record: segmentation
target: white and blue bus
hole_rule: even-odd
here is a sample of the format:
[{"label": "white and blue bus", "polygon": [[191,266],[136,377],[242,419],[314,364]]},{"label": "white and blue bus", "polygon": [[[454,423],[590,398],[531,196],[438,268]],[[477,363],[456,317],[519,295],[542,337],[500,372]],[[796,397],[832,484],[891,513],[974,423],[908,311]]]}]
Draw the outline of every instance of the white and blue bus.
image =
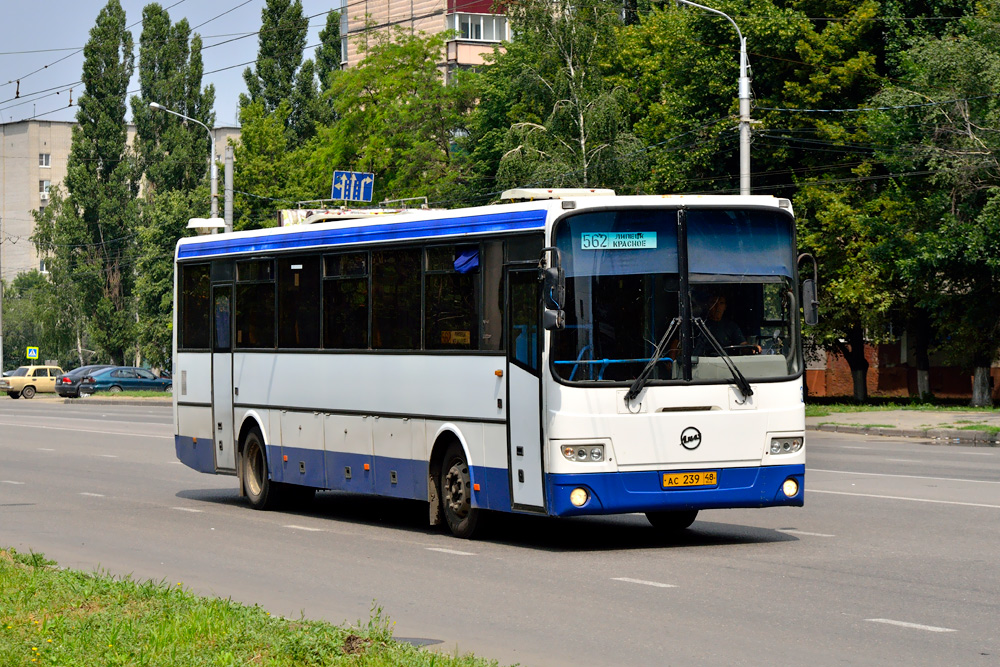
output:
[{"label": "white and blue bus", "polygon": [[486,510],[560,516],[641,513],[663,530],[686,529],[702,509],[801,506],[804,496],[803,362],[794,221],[790,201],[766,196],[615,196],[611,190],[505,192],[512,203],[445,211],[412,211],[390,216],[342,213],[312,216],[306,224],[182,239],[176,247],[174,346],[175,450],[180,461],[199,472],[236,475],[240,494],[263,510],[323,489],[427,501],[432,523],[445,523],[456,536],[471,537]]}]

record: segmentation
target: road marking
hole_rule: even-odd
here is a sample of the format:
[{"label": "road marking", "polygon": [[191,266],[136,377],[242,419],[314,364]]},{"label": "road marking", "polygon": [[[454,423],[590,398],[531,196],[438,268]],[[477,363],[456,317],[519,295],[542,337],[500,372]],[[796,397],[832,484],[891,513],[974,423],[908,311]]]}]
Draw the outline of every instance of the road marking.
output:
[{"label": "road marking", "polygon": [[882,499],[901,500],[917,502],[952,505],[1000,509],[1000,505],[983,504],[953,501],[938,500],[918,498],[856,493],[822,490],[810,489],[809,492],[814,493],[839,495]]},{"label": "road marking", "polygon": [[468,556],[472,556],[477,555],[474,553],[455,550],[444,548],[437,548],[431,547],[426,549],[428,550],[455,555]]},{"label": "road marking", "polygon": [[9,480],[2,480],[0,483],[6,484],[17,485],[22,485],[26,484],[24,482]]},{"label": "road marking", "polygon": [[777,529],[777,532],[785,533],[789,534],[809,536],[826,537],[835,537],[835,535],[812,532],[802,531],[794,529]]},{"label": "road marking", "polygon": [[612,580],[649,586],[663,588],[674,588],[678,586],[665,583],[622,577],[619,578],[612,578]]},{"label": "road marking", "polygon": [[83,496],[96,497],[105,497],[104,494],[92,493],[86,492],[82,492],[79,494]]},{"label": "road marking", "polygon": [[1000,484],[1000,481],[963,479],[959,478],[948,478],[925,476],[894,474],[876,473],[819,469],[810,468],[810,472],[816,472],[838,474],[844,474],[870,476],[887,477],[930,480],[941,481],[953,481],[975,483]]},{"label": "road marking", "polygon": [[175,507],[171,508],[179,511],[182,511],[194,513],[200,513],[204,511],[202,510],[193,508],[181,507]]},{"label": "road marking", "polygon": [[888,619],[875,618],[877,619],[864,619],[868,622],[888,624],[908,628],[942,633],[947,632],[956,632],[956,630],[948,628],[932,626],[900,621]]},{"label": "road marking", "polygon": [[108,458],[118,458],[118,456],[117,455],[113,455],[103,454],[105,455],[100,455],[101,457]]},{"label": "road marking", "polygon": [[323,532],[323,529],[319,528],[309,527],[297,525],[286,525],[283,527],[291,529],[307,531],[312,532]]},{"label": "road marking", "polygon": [[840,448],[845,449],[856,449],[860,450],[863,449],[867,449],[869,448],[858,446],[843,446]]},{"label": "road marking", "polygon": [[81,433],[88,433],[143,437],[165,439],[174,439],[173,435],[168,436],[152,435],[139,433],[121,432],[116,432],[97,430],[75,428],[48,426],[19,423],[10,423],[0,422],[0,426],[11,427],[33,428],[50,430],[69,431]]},{"label": "road marking", "polygon": [[40,448],[37,450],[42,451],[52,452],[55,451],[54,449],[50,448]]},{"label": "road marking", "polygon": [[926,463],[926,461],[922,460],[909,459],[891,458],[886,458],[885,461],[890,462],[894,462],[917,463]]},{"label": "road marking", "polygon": [[956,452],[959,454],[965,455],[980,456],[995,456],[995,452]]}]

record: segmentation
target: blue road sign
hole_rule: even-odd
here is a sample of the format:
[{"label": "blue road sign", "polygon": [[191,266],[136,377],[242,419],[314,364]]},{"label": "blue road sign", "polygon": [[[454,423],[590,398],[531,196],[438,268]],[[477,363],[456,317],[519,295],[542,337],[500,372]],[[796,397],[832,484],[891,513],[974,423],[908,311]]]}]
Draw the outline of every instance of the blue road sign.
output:
[{"label": "blue road sign", "polygon": [[334,171],[332,184],[331,199],[338,200],[372,202],[374,175],[370,173],[347,171]]},{"label": "blue road sign", "polygon": [[27,347],[26,354],[27,359],[37,360],[39,356],[39,347]]}]

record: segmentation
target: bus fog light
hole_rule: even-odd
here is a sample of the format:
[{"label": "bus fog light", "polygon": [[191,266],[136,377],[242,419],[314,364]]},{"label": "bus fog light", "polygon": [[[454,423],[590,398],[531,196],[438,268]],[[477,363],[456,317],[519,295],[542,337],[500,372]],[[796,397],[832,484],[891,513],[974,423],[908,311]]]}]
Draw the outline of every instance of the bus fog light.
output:
[{"label": "bus fog light", "polygon": [[565,458],[572,461],[576,460],[576,451],[574,447],[570,445],[562,447],[562,453]]},{"label": "bus fog light", "polygon": [[588,501],[589,497],[587,490],[581,487],[578,487],[573,490],[570,495],[570,502],[577,507],[581,507]]},{"label": "bus fog light", "polygon": [[785,495],[790,498],[796,496],[799,490],[799,486],[797,481],[793,478],[789,478],[784,481],[782,486],[782,490]]}]

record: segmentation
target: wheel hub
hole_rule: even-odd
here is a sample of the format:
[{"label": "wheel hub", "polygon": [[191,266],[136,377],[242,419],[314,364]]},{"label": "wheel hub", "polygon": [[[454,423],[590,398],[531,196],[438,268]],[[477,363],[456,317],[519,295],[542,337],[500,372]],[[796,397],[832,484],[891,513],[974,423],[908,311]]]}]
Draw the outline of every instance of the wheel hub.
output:
[{"label": "wheel hub", "polygon": [[468,481],[466,469],[460,464],[456,463],[449,470],[445,479],[445,499],[452,512],[458,516],[463,517],[467,514],[470,508],[470,503],[468,491]]}]

